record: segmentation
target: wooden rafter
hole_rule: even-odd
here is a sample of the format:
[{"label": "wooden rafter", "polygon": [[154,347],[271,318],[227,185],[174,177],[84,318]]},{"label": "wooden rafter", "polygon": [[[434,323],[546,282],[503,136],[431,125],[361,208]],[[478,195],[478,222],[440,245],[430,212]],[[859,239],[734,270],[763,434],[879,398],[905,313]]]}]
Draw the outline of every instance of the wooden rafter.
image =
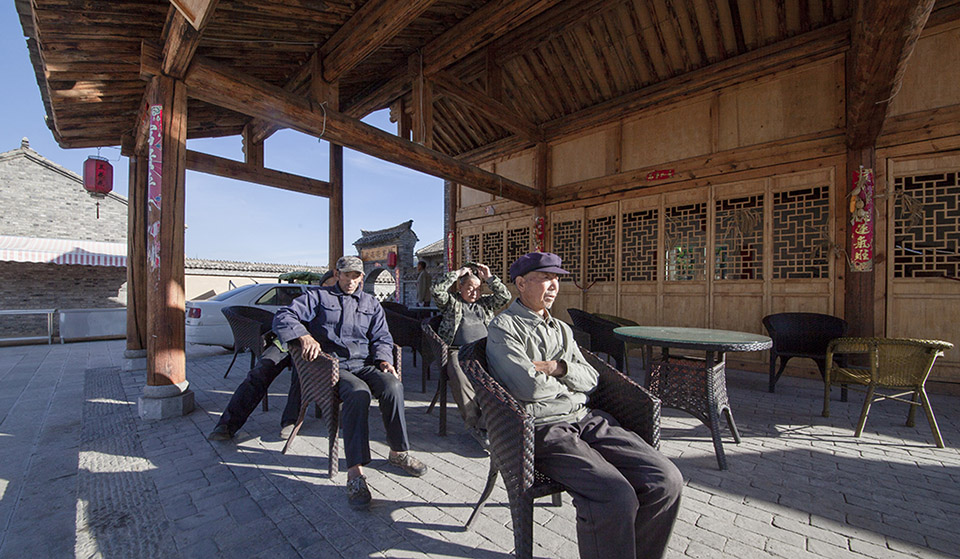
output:
[{"label": "wooden rafter", "polygon": [[435,86],[441,88],[447,96],[455,99],[487,117],[499,125],[524,137],[533,142],[538,141],[541,136],[540,132],[536,125],[497,100],[478,90],[469,86],[448,72],[439,72],[431,78]]},{"label": "wooden rafter", "polygon": [[[172,5],[169,10],[165,26],[162,33],[163,45],[160,62],[163,73],[178,79],[183,77],[195,53],[200,41],[203,29],[194,27],[181,11]],[[201,8],[201,13],[196,14],[198,22],[208,22],[219,0],[207,0]]]},{"label": "wooden rafter", "polygon": [[934,0],[888,0],[881,2],[861,0],[855,8],[851,33],[851,50],[848,56],[846,109],[847,137],[848,145],[852,150],[872,146],[880,132],[891,99],[898,91],[908,60],[933,8]]},{"label": "wooden rafter", "polygon": [[185,82],[192,97],[256,118],[270,118],[283,126],[326,139],[336,144],[351,148],[381,159],[529,205],[537,205],[541,195],[535,189],[464,163],[446,155],[405,140],[336,111],[322,107],[278,87],[197,56],[186,75]]}]

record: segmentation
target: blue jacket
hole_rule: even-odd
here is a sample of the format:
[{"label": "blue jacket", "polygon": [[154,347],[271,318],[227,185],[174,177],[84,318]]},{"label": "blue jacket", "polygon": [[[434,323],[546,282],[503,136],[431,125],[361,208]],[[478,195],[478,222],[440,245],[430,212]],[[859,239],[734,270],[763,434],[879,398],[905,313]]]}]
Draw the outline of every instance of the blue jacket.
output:
[{"label": "blue jacket", "polygon": [[341,361],[363,360],[364,364],[373,365],[378,361],[393,362],[393,340],[387,325],[384,312],[379,302],[371,295],[360,290],[350,295],[344,294],[338,284],[311,290],[298,297],[288,306],[277,311],[273,323],[273,329],[282,343],[287,343],[309,333],[320,343],[324,352],[336,355]]}]

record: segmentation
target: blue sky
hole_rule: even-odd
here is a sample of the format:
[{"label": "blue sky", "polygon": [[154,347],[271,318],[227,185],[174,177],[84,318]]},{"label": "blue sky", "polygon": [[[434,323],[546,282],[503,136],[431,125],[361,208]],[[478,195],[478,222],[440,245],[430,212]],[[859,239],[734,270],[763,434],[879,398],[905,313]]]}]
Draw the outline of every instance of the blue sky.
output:
[{"label": "blue sky", "polygon": [[[312,265],[328,264],[328,205],[325,199],[188,171],[186,181],[186,214],[185,253],[187,257]],[[359,238],[361,229],[382,229],[413,218],[419,248],[442,238],[443,181],[345,148],[344,163],[344,254],[356,254],[352,242]],[[13,1],[0,2],[0,88],[0,153],[18,148],[22,137],[29,137],[31,149],[59,164],[82,174],[82,162],[97,149],[60,149],[46,125],[40,94]],[[271,168],[324,180],[328,174],[328,144],[295,131],[282,130],[265,141],[265,165]],[[188,148],[235,159],[242,160],[240,136],[227,138],[188,140]],[[121,156],[118,148],[103,148],[99,154],[110,159],[115,169],[114,192],[127,196],[127,158]],[[387,110],[368,115],[365,122],[396,134],[396,125],[389,122]]]}]

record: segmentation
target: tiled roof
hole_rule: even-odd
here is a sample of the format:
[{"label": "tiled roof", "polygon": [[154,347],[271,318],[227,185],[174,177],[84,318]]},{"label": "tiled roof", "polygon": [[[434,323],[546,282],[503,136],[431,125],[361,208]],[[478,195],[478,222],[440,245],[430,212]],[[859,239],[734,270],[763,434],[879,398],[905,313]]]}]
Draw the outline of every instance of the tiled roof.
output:
[{"label": "tiled roof", "polygon": [[327,271],[327,267],[286,264],[265,263],[202,259],[187,258],[185,261],[185,270],[204,270],[238,272],[253,272],[274,273],[279,274],[294,271],[303,270],[317,272],[322,274]]},{"label": "tiled roof", "polygon": [[419,240],[411,229],[413,220],[410,220],[400,224],[386,229],[370,231],[361,230],[362,237],[353,243],[356,247],[374,245],[409,234],[413,234],[415,240]]},{"label": "tiled roof", "polygon": [[418,257],[436,254],[442,254],[444,249],[444,239],[439,240],[427,245],[420,249],[415,252]]}]

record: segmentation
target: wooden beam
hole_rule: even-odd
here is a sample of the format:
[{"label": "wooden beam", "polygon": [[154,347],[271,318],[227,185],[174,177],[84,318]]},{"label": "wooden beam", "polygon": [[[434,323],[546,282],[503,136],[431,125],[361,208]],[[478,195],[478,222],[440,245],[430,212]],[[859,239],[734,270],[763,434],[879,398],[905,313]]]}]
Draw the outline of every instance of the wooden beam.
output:
[{"label": "wooden beam", "polygon": [[216,7],[218,0],[171,0],[171,3],[191,25],[198,30],[202,30],[205,26]]},{"label": "wooden beam", "polygon": [[129,156],[127,262],[126,270],[127,290],[126,351],[145,351],[147,346],[147,308],[146,280],[147,273],[146,244],[147,180],[148,164],[146,156],[133,154]]},{"label": "wooden beam", "polygon": [[[171,6],[162,34],[164,44],[161,59],[161,68],[163,73],[178,79],[182,79],[186,72],[199,44],[203,28],[194,27],[181,11],[174,6]],[[202,10],[201,19],[204,24],[208,22],[219,0],[206,0]]]},{"label": "wooden beam", "polygon": [[851,48],[847,58],[846,105],[847,138],[848,146],[854,150],[873,146],[881,130],[890,101],[898,92],[908,60],[933,8],[934,0],[891,0],[883,2],[860,0],[855,7],[852,21],[856,22],[851,30]]},{"label": "wooden beam", "polygon": [[419,52],[410,55],[408,62],[412,85],[412,101],[413,121],[412,125],[413,141],[418,143],[428,148],[433,148],[433,92],[432,83],[426,80],[423,70],[422,58]]},{"label": "wooden beam", "polygon": [[311,195],[326,197],[330,197],[330,186],[328,182],[266,168],[258,168],[245,163],[192,150],[186,150],[186,164],[188,170],[219,176]]},{"label": "wooden beam", "polygon": [[492,97],[464,83],[451,74],[444,72],[438,72],[431,78],[435,86],[439,87],[447,96],[457,100],[490,119],[501,126],[534,142],[539,141],[543,136],[536,125]]},{"label": "wooden beam", "polygon": [[290,93],[285,90],[200,57],[196,57],[185,80],[192,96],[212,104],[255,117],[271,119],[280,124],[330,141],[387,161],[442,178],[447,178],[479,190],[531,205],[536,205],[541,197],[535,189],[464,163],[446,155],[402,139],[333,110],[316,107],[307,100]]},{"label": "wooden beam", "polygon": [[260,142],[255,141],[250,138],[250,131],[249,127],[244,127],[242,134],[242,146],[244,157],[244,161],[249,168],[260,169],[264,168],[264,145],[262,141]]}]

